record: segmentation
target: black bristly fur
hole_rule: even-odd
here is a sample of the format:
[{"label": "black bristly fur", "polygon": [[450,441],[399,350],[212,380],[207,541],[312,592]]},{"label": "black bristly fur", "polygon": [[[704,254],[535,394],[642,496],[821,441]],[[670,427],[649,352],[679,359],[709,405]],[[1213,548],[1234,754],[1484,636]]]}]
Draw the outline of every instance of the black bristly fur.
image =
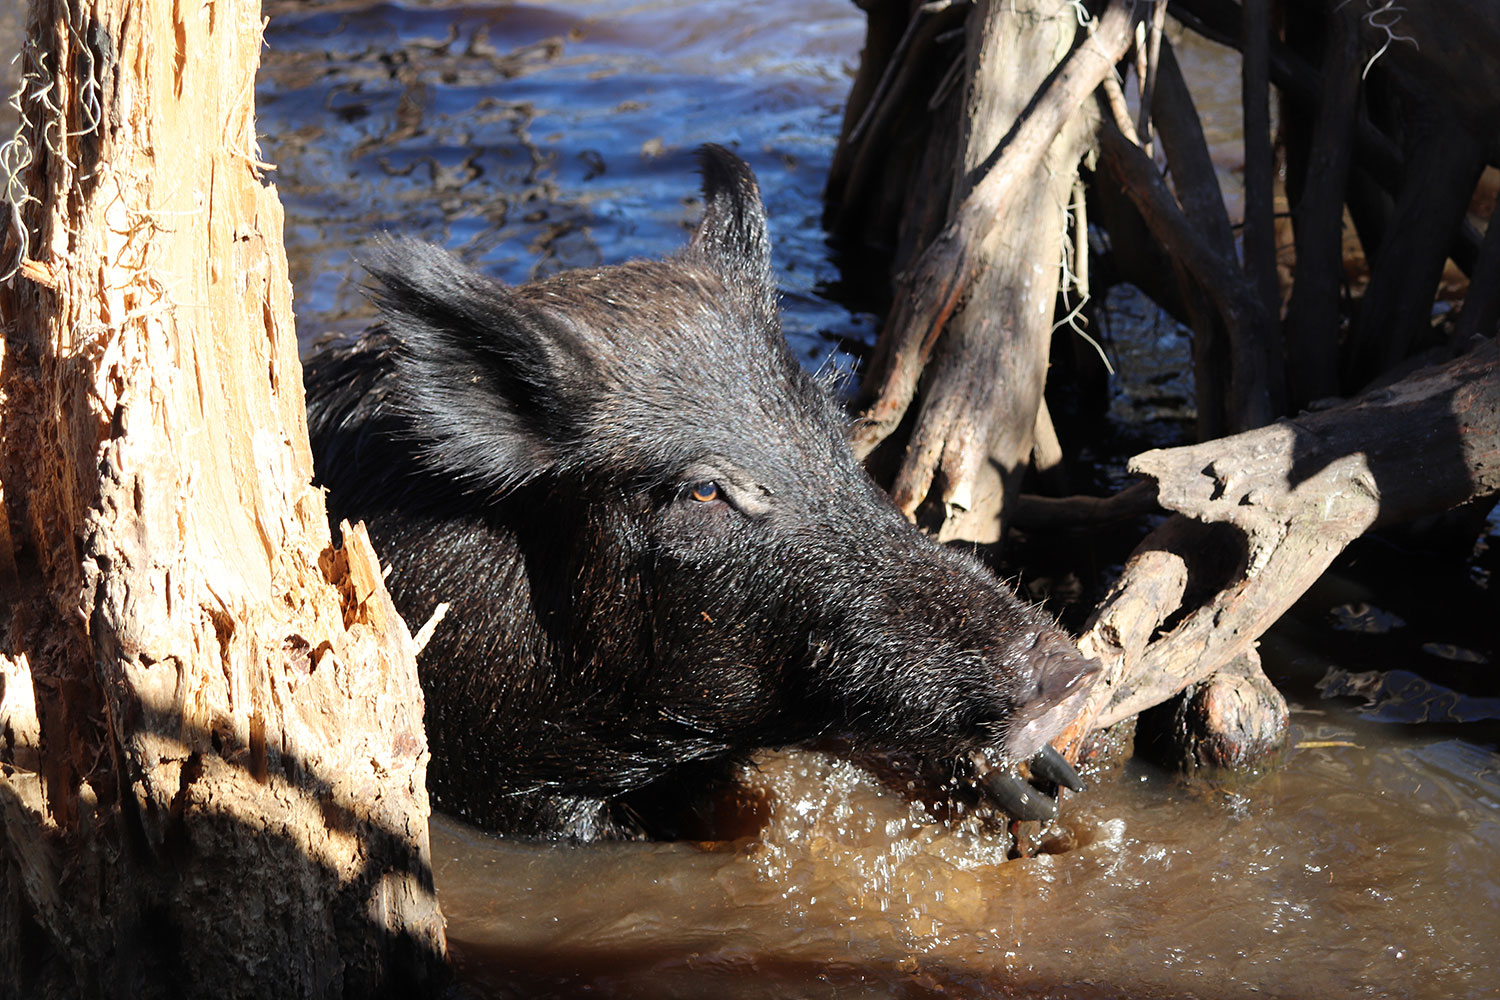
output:
[{"label": "black bristly fur", "polygon": [[1091,666],[1053,626],[971,559],[938,546],[904,519],[864,474],[843,439],[844,416],[788,351],[777,320],[766,220],[750,168],[719,146],[701,151],[706,214],[689,246],[674,258],[573,272],[509,288],[467,270],[441,250],[403,241],[386,242],[370,265],[385,327],[312,358],[305,375],[316,464],[334,516],[368,521],[399,609],[418,624],[443,600],[452,606],[420,660],[433,754],[430,780],[438,804],[490,827],[523,835],[585,839],[633,832],[615,804],[622,795],[766,748],[838,737],[862,748],[949,757],[986,745],[1009,759],[1025,758],[1060,729]]}]

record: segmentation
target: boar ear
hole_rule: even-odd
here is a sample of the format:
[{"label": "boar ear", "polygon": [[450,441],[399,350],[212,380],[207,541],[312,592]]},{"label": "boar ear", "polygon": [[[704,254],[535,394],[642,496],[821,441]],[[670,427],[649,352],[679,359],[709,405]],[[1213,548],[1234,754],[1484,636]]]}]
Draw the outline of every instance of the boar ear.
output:
[{"label": "boar ear", "polygon": [[697,155],[703,177],[704,215],[690,245],[735,285],[755,298],[774,304],[775,290],[772,272],[767,221],[756,180],[748,164],[722,146],[709,144],[699,148]]},{"label": "boar ear", "polygon": [[571,325],[517,298],[510,289],[465,267],[444,250],[412,240],[386,238],[363,265],[375,280],[372,296],[401,345],[396,357],[396,403],[411,423],[427,463],[481,488],[504,490],[555,466],[564,448],[575,436],[580,421],[568,388],[586,384],[591,365]]}]

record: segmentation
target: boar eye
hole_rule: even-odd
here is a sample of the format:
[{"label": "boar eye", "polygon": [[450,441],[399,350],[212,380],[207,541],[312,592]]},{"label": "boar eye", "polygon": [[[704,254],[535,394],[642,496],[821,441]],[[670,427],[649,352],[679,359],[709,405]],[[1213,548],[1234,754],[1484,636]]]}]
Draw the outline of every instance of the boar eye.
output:
[{"label": "boar eye", "polygon": [[719,485],[713,481],[701,481],[692,485],[690,489],[690,495],[693,500],[703,503],[707,503],[722,499],[722,495]]}]

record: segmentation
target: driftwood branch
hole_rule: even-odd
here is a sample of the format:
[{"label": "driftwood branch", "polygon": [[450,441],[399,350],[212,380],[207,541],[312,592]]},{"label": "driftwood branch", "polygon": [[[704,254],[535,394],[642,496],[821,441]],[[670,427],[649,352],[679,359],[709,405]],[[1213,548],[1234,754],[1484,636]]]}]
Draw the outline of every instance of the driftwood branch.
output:
[{"label": "driftwood branch", "polygon": [[1204,680],[1185,688],[1181,695],[1142,715],[1137,733],[1136,748],[1164,764],[1190,774],[1202,769],[1243,771],[1264,765],[1288,739],[1289,711],[1286,700],[1264,672],[1256,649],[1250,648]]},{"label": "driftwood branch", "polygon": [[[1490,342],[1463,357],[1334,408],[1204,444],[1145,453],[1131,461],[1131,470],[1156,482],[1160,506],[1179,512],[1144,539],[1082,638],[1079,647],[1105,664],[1105,675],[1068,738],[1075,747],[1086,731],[1114,724],[1215,673],[1250,649],[1258,637],[1295,601],[1349,542],[1372,527],[1436,512],[1500,490],[1500,349]],[[1192,593],[1214,579],[1207,597]],[[1174,617],[1179,619],[1158,637],[1157,630]]]},{"label": "driftwood branch", "polygon": [[1200,118],[1170,42],[1164,39],[1161,46],[1152,111],[1162,142],[1177,199],[1193,228],[1203,236],[1217,257],[1232,259],[1235,253],[1235,239]]},{"label": "driftwood branch", "polygon": [[[1500,102],[1500,66],[1490,55],[1500,43],[1500,0],[1479,0],[1461,5],[1402,7],[1399,21],[1416,43],[1391,46],[1381,57],[1375,68],[1395,65],[1410,89],[1438,88],[1441,104],[1465,122],[1471,133],[1494,135]],[[1355,121],[1353,155],[1361,172],[1387,192],[1398,192],[1406,175],[1406,157],[1399,145],[1364,114]],[[1174,0],[1168,10],[1179,22],[1211,40],[1244,51],[1240,4],[1229,0]],[[1324,73],[1274,38],[1268,49],[1270,81],[1285,94],[1308,107],[1316,107],[1325,88]],[[1336,3],[1330,13],[1362,29],[1362,68],[1387,37],[1362,17],[1369,9]],[[1481,236],[1472,225],[1461,225],[1451,234],[1447,254],[1467,274],[1472,274]],[[1500,156],[1492,139],[1490,157]],[[1371,254],[1379,241],[1365,242]]]},{"label": "driftwood branch", "polygon": [[[848,225],[847,213],[864,211],[872,179],[886,161],[885,151],[889,149],[896,124],[917,102],[916,89],[924,74],[923,60],[912,55],[926,50],[940,34],[962,24],[972,4],[961,0],[935,0],[919,5],[891,50],[868,98],[860,94],[859,115],[848,128],[830,168],[829,190],[838,192],[838,202],[828,223],[835,231]],[[881,21],[885,31],[891,31],[890,11],[883,10],[877,15],[872,13],[871,24]],[[861,74],[872,74],[877,62],[868,55],[861,65]]]},{"label": "driftwood branch", "polygon": [[1149,21],[1143,27],[1146,33],[1145,46],[1137,44],[1137,73],[1140,89],[1140,104],[1136,126],[1138,135],[1148,153],[1152,151],[1153,133],[1152,119],[1154,95],[1164,40],[1164,30],[1167,2],[1163,1],[1152,5]]}]

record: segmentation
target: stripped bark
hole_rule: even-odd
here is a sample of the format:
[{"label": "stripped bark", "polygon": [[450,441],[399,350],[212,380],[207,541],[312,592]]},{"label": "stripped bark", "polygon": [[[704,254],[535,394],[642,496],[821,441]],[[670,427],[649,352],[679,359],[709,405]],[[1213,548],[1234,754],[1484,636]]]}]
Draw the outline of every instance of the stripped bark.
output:
[{"label": "stripped bark", "polygon": [[277,195],[262,182],[254,138],[253,85],[263,26],[254,2],[182,6],[165,0],[38,0],[32,5],[24,139],[34,154],[19,224],[7,232],[6,257],[22,265],[0,290],[5,336],[0,365],[0,572],[6,586],[0,617],[0,993],[7,996],[244,997],[416,996],[434,989],[446,946],[430,875],[422,704],[410,636],[384,590],[378,562],[361,527],[345,530],[342,549],[331,546],[321,492],[313,485]]}]

